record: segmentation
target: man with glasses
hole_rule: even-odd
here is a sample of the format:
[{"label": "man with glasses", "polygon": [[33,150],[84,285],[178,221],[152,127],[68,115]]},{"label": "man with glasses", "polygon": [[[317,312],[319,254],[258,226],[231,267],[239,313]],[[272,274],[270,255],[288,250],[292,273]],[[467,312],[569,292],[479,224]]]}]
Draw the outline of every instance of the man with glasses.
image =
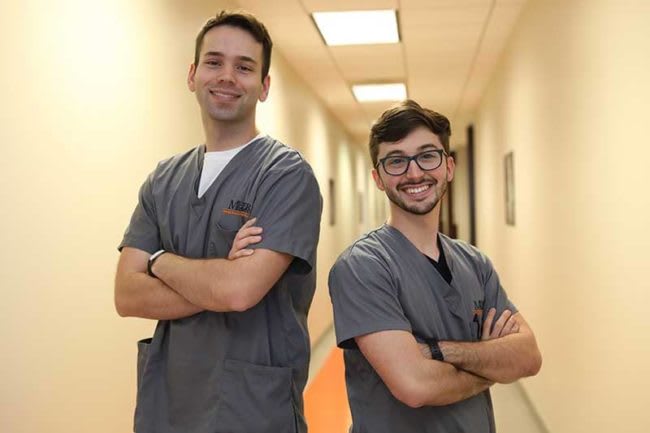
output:
[{"label": "man with glasses", "polygon": [[390,216],[385,224],[365,235],[340,255],[329,275],[330,294],[333,302],[337,344],[345,350],[346,379],[354,433],[466,432],[485,433],[496,431],[489,388],[495,382],[508,383],[537,373],[541,365],[541,357],[533,334],[523,317],[508,299],[488,258],[473,247],[438,232],[441,200],[454,174],[454,160],[449,154],[450,124],[446,117],[408,100],[383,113],[370,132],[370,153],[374,167],[372,174],[377,187],[390,199]]},{"label": "man with glasses", "polygon": [[315,290],[315,267],[322,201],[312,169],[297,151],[255,130],[255,105],[267,99],[270,83],[271,39],[264,25],[249,13],[223,12],[208,20],[196,38],[194,63],[190,66],[187,85],[195,93],[203,121],[205,143],[159,163],[140,189],[139,201],[119,248],[121,252],[115,283],[115,302],[118,314],[159,320],[153,338],[139,342],[135,431],[139,433],[232,433],[241,432],[306,433],[302,393],[307,380],[310,345],[306,318]]}]

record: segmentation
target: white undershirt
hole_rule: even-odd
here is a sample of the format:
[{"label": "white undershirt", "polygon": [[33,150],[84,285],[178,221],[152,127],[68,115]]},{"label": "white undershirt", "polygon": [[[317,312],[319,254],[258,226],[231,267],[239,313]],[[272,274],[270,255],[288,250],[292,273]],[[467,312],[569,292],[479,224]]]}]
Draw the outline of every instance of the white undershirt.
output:
[{"label": "white undershirt", "polygon": [[262,136],[261,134],[239,147],[223,151],[217,151],[205,152],[203,165],[199,187],[198,196],[200,199],[205,193],[232,158],[249,144]]}]

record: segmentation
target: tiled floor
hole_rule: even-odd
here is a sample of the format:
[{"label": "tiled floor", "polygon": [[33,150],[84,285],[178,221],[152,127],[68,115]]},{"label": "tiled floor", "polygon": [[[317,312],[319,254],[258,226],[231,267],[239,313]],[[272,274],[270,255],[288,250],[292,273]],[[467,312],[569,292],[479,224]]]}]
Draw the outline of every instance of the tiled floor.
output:
[{"label": "tiled floor", "polygon": [[[350,422],[350,417],[345,390],[343,360],[341,351],[335,348],[334,331],[330,331],[320,340],[312,352],[312,361],[310,367],[310,378],[305,393],[305,411],[310,433],[347,433]],[[492,389],[492,395],[495,408],[497,429],[498,433],[547,433],[546,429],[542,426],[526,398],[520,385],[516,383],[508,385],[495,385]]]}]

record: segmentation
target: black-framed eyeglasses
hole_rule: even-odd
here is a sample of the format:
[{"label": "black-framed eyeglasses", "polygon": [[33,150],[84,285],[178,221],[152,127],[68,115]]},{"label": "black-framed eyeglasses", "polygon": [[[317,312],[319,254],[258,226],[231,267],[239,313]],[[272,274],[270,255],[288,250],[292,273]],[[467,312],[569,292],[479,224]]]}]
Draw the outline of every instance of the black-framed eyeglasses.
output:
[{"label": "black-framed eyeglasses", "polygon": [[405,174],[408,170],[411,161],[415,161],[419,168],[424,171],[429,171],[437,169],[442,164],[443,156],[447,155],[445,151],[441,149],[431,149],[412,156],[398,155],[387,156],[379,160],[376,166],[382,165],[383,169],[388,175],[395,176],[399,176]]}]

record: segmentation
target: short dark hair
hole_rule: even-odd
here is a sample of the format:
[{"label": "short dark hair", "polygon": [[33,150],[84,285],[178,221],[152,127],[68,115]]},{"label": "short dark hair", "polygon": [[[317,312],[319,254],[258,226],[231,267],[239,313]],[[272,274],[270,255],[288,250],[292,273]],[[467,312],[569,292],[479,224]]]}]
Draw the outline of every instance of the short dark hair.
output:
[{"label": "short dark hair", "polygon": [[409,99],[398,104],[385,111],[373,125],[370,132],[369,141],[369,149],[373,166],[377,166],[377,161],[379,149],[379,144],[385,142],[395,142],[404,138],[414,130],[419,127],[423,126],[435,134],[440,140],[445,151],[449,155],[449,138],[451,135],[451,128],[449,120],[443,115],[432,110],[422,107],[416,102]]},{"label": "short dark hair", "polygon": [[262,70],[262,80],[268,75],[270,67],[272,47],[273,44],[270,36],[265,26],[256,17],[249,13],[242,11],[236,11],[234,12],[223,10],[207,21],[199,32],[196,38],[195,47],[194,63],[197,67],[205,35],[207,32],[216,27],[223,26],[229,26],[241,29],[249,33],[257,42],[261,44],[263,49]]}]

